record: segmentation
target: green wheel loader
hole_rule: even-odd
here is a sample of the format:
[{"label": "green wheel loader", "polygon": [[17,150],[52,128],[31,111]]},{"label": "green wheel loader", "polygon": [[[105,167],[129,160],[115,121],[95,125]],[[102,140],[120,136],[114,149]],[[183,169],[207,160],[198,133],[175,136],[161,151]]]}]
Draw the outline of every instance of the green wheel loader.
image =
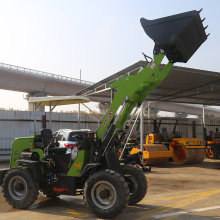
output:
[{"label": "green wheel loader", "polygon": [[[89,132],[87,137],[84,137],[78,147],[78,153],[76,159],[72,162],[70,154],[66,154],[66,148],[58,147],[54,141],[51,130],[47,129],[42,129],[40,134],[33,137],[21,138],[14,139],[11,151],[10,168],[0,172],[0,183],[6,201],[13,207],[19,209],[23,209],[28,207],[36,201],[39,190],[50,197],[55,197],[61,195],[83,195],[86,204],[92,213],[101,218],[112,218],[120,214],[127,205],[133,205],[139,202],[145,197],[147,190],[147,181],[145,176],[141,170],[133,166],[126,165],[122,165],[118,158],[115,145],[118,145],[114,140],[119,131],[123,130],[126,121],[135,107],[139,107],[152,90],[156,88],[166,77],[175,62],[187,62],[194,53],[202,44],[207,38],[199,13],[201,12],[196,10],[154,20],[141,19],[141,23],[147,35],[156,43],[153,52],[154,59],[143,69],[135,75],[130,75],[122,78],[111,84],[111,88],[117,90],[108,110],[105,115],[101,124],[96,132]],[[159,71],[159,66],[165,56],[168,58],[169,62],[162,71]],[[31,157],[25,160],[20,157],[21,153],[25,151],[30,151]]]}]

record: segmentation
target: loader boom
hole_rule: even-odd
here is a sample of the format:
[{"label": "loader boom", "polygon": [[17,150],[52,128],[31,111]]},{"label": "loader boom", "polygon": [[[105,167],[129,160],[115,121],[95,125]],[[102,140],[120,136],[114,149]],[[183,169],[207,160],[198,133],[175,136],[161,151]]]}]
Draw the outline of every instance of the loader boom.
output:
[{"label": "loader boom", "polygon": [[[143,28],[147,35],[155,42],[154,51],[154,59],[147,67],[143,69],[135,75],[128,75],[114,82],[110,86],[111,90],[117,88],[117,91],[108,110],[105,115],[101,124],[97,131],[97,138],[100,140],[107,129],[111,121],[113,122],[111,125],[105,138],[105,145],[110,141],[114,133],[121,129],[135,106],[143,102],[150,93],[165,79],[175,62],[182,62],[186,63],[195,52],[203,43],[207,38],[202,22],[199,14],[201,11],[196,10],[153,20],[149,20],[142,18],[140,20]],[[166,55],[169,61],[162,71],[159,70],[159,66]],[[123,108],[119,114],[117,120],[112,121],[119,108],[123,104]]]},{"label": "loader boom", "polygon": [[135,75],[127,76],[111,84],[109,88],[118,88],[118,89],[110,106],[97,132],[98,139],[100,139],[121,105],[126,101],[126,104],[122,114],[115,126],[116,129],[120,130],[123,126],[133,109],[137,104],[138,102],[142,103],[152,90],[156,88],[165,78],[167,76],[173,65],[173,64],[169,62],[162,71],[159,71],[159,66],[163,59],[165,55],[164,53],[160,53],[154,56],[154,61],[152,62],[145,68]]}]

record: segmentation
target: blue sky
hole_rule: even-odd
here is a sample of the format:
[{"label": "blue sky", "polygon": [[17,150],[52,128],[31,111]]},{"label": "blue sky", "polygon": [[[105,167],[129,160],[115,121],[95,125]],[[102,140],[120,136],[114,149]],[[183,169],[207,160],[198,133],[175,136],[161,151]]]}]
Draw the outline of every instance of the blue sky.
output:
[{"label": "blue sky", "polygon": [[[209,26],[206,32],[211,33],[208,39],[186,64],[175,64],[181,66],[220,72],[218,52],[220,49],[220,27],[219,23],[220,17],[219,11],[220,5],[220,1],[216,0],[190,0],[181,1],[165,0],[152,1],[142,0],[137,1],[127,0],[113,0],[109,1],[99,0],[58,0],[0,0],[0,26],[1,30],[0,41],[0,62],[34,69],[75,78],[79,78],[80,68],[82,71],[82,79],[87,81],[96,82],[140,60],[143,60],[142,51],[151,57],[154,43],[145,33],[140,24],[140,18],[153,19],[193,10],[199,10],[203,8],[201,15],[202,18],[206,17],[204,24]],[[0,94],[1,102],[0,107],[11,107],[19,109],[27,109],[27,104],[23,97],[24,93],[7,92],[0,89]]]}]

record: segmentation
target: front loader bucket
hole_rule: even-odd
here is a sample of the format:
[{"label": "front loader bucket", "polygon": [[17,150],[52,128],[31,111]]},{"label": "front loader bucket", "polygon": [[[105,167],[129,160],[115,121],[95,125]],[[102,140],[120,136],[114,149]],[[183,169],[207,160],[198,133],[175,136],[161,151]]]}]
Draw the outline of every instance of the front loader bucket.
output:
[{"label": "front loader bucket", "polygon": [[141,23],[144,30],[149,37],[155,42],[154,53],[158,54],[162,50],[165,52],[169,62],[173,63],[178,62],[182,62],[186,63],[195,52],[202,44],[207,38],[207,36],[205,32],[205,28],[203,26],[202,21],[199,15],[200,11],[193,10],[195,11],[191,11],[162,18],[153,20],[148,20],[141,17]]}]

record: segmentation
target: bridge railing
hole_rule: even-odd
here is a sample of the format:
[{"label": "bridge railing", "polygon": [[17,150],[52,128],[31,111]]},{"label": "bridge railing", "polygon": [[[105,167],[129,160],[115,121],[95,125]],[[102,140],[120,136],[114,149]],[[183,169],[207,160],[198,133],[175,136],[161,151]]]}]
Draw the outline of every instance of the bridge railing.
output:
[{"label": "bridge railing", "polygon": [[45,77],[59,80],[83,84],[90,85],[94,84],[94,83],[87,81],[74,78],[63,76],[55,74],[45,72],[31,69],[17,66],[3,63],[0,62],[0,68],[14,70],[12,71],[16,71],[33,75],[36,75]]}]

